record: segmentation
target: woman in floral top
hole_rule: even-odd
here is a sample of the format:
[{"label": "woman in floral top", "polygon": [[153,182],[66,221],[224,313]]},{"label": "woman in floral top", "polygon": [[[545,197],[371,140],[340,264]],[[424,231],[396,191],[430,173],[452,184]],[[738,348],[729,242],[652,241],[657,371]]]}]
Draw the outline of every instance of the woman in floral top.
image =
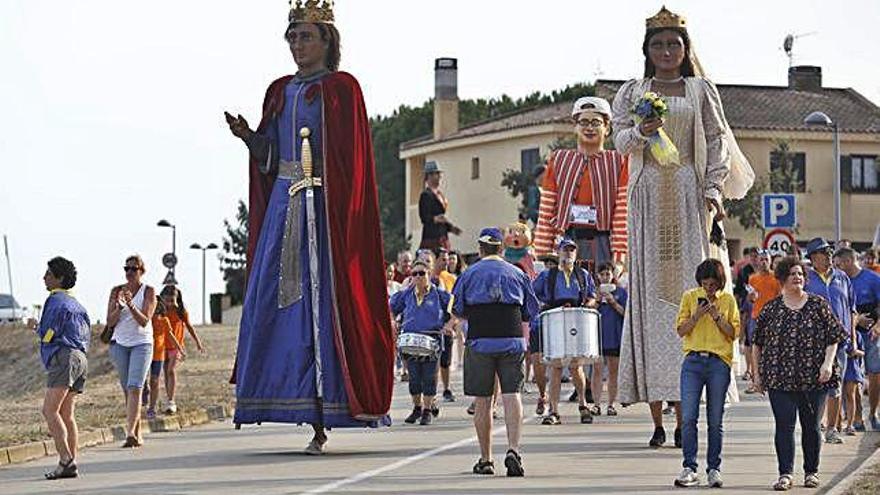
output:
[{"label": "woman in floral top", "polygon": [[796,419],[800,419],[805,478],[804,485],[813,489],[819,485],[818,469],[821,444],[820,423],[828,390],[836,387],[840,379],[840,372],[835,359],[838,344],[846,339],[847,334],[825,299],[804,292],[805,270],[798,258],[788,257],[780,261],[774,271],[782,287],[782,294],[765,305],[758,319],[753,342],[753,350],[758,369],[754,376],[754,387],[760,392],[768,391],[776,424],[775,445],[780,476],[773,487],[778,491],[791,489],[794,460],[794,432]]}]

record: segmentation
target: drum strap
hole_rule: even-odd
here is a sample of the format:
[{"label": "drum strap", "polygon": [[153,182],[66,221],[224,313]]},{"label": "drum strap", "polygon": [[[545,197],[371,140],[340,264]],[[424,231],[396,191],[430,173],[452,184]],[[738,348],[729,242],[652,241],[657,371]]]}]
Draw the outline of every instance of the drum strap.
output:
[{"label": "drum strap", "polygon": [[514,338],[523,336],[521,306],[512,304],[481,304],[464,307],[468,322],[467,340],[472,340],[478,338]]},{"label": "drum strap", "polygon": [[[559,269],[554,267],[550,269],[550,272],[548,276],[548,289],[550,302],[548,306],[556,307],[564,305],[557,302],[556,295],[557,280],[559,275]],[[586,282],[584,273],[579,266],[575,266],[574,273],[579,286],[579,300],[577,304],[579,307],[586,298],[585,287],[586,289]]]}]

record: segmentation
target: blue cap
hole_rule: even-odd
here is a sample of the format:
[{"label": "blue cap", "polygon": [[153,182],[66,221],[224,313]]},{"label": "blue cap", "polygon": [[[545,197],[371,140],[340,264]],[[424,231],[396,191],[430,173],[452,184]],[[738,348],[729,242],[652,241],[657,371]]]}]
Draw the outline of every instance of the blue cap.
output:
[{"label": "blue cap", "polygon": [[806,251],[807,257],[817,252],[827,252],[833,249],[831,245],[822,237],[816,237],[808,242],[806,247]]},{"label": "blue cap", "polygon": [[557,247],[559,250],[570,247],[577,249],[577,244],[571,239],[566,237],[561,239]]},{"label": "blue cap", "polygon": [[501,245],[503,240],[503,235],[500,229],[493,227],[489,227],[481,230],[478,240],[481,243],[492,245]]}]

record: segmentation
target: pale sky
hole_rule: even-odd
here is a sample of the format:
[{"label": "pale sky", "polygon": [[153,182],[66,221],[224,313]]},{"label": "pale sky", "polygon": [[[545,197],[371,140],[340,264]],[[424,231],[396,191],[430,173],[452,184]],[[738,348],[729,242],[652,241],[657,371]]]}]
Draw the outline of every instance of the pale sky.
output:
[{"label": "pale sky", "polygon": [[[102,319],[110,286],[123,282],[122,262],[129,253],[141,253],[148,265],[147,282],[158,287],[166,271],[160,265],[161,254],[170,250],[171,231],[154,225],[162,217],[178,225],[178,277],[194,322],[201,322],[201,253],[186,248],[193,242],[221,244],[223,219],[234,216],[237,199],[247,197],[246,151],[227,131],[221,111],[242,112],[255,127],[263,94],[270,80],[295,70],[283,37],[288,7],[285,0],[204,0],[135,2],[126,0],[3,0],[0,4],[0,177],[0,234],[8,234],[16,299],[29,306],[46,298],[41,279],[48,259],[58,254],[70,258],[80,270],[76,293],[95,319]],[[660,9],[661,1],[601,2],[558,0],[552,2],[484,0],[405,1],[401,0],[337,0],[336,15],[343,42],[342,67],[361,81],[370,115],[388,114],[401,104],[418,105],[433,95],[433,59],[444,55],[459,58],[459,91],[461,98],[527,95],[597,78],[624,79],[639,76],[643,62],[640,51],[645,19]],[[880,1],[758,1],[718,2],[666,1],[668,8],[686,16],[698,54],[710,77],[717,83],[785,85],[788,61],[781,47],[785,34],[811,33],[795,42],[795,63],[822,66],[825,86],[852,87],[876,103],[880,101],[880,68],[876,55]],[[208,252],[208,293],[224,290],[217,258]],[[0,292],[9,292],[5,258],[0,265]]]}]

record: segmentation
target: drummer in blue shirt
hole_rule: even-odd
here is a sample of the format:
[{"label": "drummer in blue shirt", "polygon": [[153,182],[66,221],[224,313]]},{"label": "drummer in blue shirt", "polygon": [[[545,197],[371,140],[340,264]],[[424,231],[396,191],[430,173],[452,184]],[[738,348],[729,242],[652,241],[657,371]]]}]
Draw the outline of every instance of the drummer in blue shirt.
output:
[{"label": "drummer in blue shirt", "polygon": [[473,468],[475,474],[494,475],[494,463],[492,459],[491,431],[492,425],[491,404],[496,374],[500,382],[508,442],[505,464],[508,476],[524,476],[524,471],[519,450],[522,420],[521,392],[525,376],[524,363],[526,343],[522,335],[522,323],[537,316],[538,303],[528,277],[518,268],[500,257],[503,236],[498,228],[485,228],[480,233],[478,240],[480,260],[468,268],[458,279],[453,290],[453,314],[467,320],[468,326],[464,359],[464,394],[476,397],[474,421],[482,455]]},{"label": "drummer in blue shirt", "polygon": [[[572,240],[564,237],[558,245],[559,267],[543,270],[532,284],[538,300],[542,303],[542,311],[563,307],[596,307],[595,285],[589,272],[575,264],[577,257],[577,244]],[[544,425],[560,425],[559,406],[563,363],[562,359],[554,359],[551,363],[551,379],[549,387],[549,411],[542,421]],[[586,403],[586,378],[583,367],[586,361],[582,358],[575,358],[568,365],[578,398],[581,424],[593,423],[593,417]],[[540,325],[533,325],[532,332],[540,332]]]},{"label": "drummer in blue shirt", "polygon": [[[818,237],[810,240],[806,247],[807,255],[811,263],[804,289],[809,293],[817,295],[829,302],[833,312],[851,337],[848,341],[838,346],[837,357],[837,365],[841,374],[846,369],[847,359],[846,347],[851,342],[855,342],[855,329],[852,318],[856,313],[855,297],[851,282],[846,273],[832,266],[832,247],[824,238]],[[844,442],[839,433],[842,387],[842,379],[838,388],[830,390],[826,408],[825,443],[840,444]]]},{"label": "drummer in blue shirt", "polygon": [[[405,289],[393,295],[390,300],[391,311],[394,317],[402,316],[401,333],[415,333],[429,335],[439,346],[441,330],[450,319],[449,309],[451,297],[449,293],[439,288],[430,281],[430,268],[424,260],[419,259],[413,263],[411,270],[411,284]],[[420,425],[427,425],[431,423],[437,386],[437,368],[439,355],[420,357],[404,355],[409,375],[409,390],[413,403],[413,411],[404,421],[410,425],[419,420]]]}]

